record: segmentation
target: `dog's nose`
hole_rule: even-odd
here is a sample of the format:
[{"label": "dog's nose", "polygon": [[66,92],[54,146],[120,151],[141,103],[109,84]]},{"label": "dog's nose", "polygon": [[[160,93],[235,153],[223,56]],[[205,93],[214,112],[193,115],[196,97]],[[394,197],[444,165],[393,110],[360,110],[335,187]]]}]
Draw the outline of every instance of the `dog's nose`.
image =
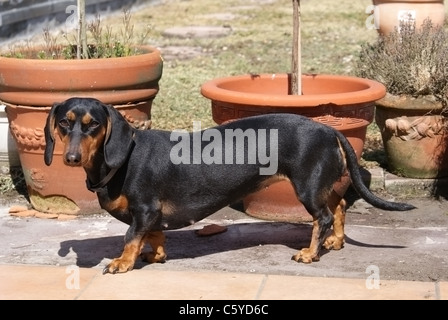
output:
[{"label": "dog's nose", "polygon": [[72,165],[76,165],[80,163],[81,159],[81,157],[79,153],[67,153],[66,156],[66,163]]}]

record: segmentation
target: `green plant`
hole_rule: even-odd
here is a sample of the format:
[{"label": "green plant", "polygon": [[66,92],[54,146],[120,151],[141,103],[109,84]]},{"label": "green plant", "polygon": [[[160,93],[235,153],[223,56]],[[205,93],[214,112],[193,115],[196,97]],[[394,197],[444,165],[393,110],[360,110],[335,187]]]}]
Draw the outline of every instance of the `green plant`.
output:
[{"label": "green plant", "polygon": [[363,44],[355,70],[358,76],[377,80],[386,86],[388,93],[395,95],[410,95],[414,97],[423,96],[432,96],[444,105],[448,105],[448,32],[442,27],[435,27],[428,18],[422,25],[421,29],[415,28],[415,23],[403,21],[398,29],[386,36],[379,36],[374,44]]},{"label": "green plant", "polygon": [[[124,9],[123,14],[122,23],[119,31],[116,32],[110,25],[103,27],[100,15],[96,15],[95,19],[87,24],[87,51],[81,54],[80,59],[86,59],[121,57],[129,56],[139,54],[138,46],[144,44],[151,30],[149,27],[144,30],[137,36],[134,33],[134,26],[131,22],[132,16],[129,10]],[[78,59],[79,37],[74,33],[62,33],[63,41],[58,35],[52,35],[48,28],[44,28],[42,36],[44,45],[38,49],[28,41],[23,45],[16,45],[9,48],[9,52],[4,55],[8,57],[23,58],[52,59]]]}]

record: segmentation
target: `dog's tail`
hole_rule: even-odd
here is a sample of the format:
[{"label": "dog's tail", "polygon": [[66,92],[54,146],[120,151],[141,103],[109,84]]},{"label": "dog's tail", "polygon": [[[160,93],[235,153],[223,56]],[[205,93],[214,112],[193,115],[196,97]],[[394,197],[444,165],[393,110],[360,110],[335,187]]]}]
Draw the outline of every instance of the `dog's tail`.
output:
[{"label": "dog's tail", "polygon": [[412,205],[406,203],[394,202],[387,201],[378,197],[371,192],[363,182],[359,168],[358,161],[357,157],[351,145],[345,136],[341,132],[336,131],[340,142],[346,156],[347,166],[351,177],[352,185],[359,195],[370,204],[376,207],[384,210],[397,211],[404,211],[411,210],[417,208]]}]

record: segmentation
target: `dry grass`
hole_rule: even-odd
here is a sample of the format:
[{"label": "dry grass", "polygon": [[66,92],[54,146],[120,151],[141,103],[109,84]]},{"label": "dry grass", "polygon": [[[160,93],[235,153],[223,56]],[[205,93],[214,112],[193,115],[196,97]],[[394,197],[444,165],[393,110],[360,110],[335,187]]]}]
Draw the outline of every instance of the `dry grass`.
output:
[{"label": "dry grass", "polygon": [[[145,34],[149,26],[151,30],[146,42],[161,48],[162,54],[165,48],[174,46],[194,48],[200,53],[191,58],[185,60],[181,54],[177,59],[166,59],[164,66],[164,70],[159,93],[154,101],[152,113],[153,127],[160,129],[191,129],[192,121],[201,120],[204,128],[214,125],[211,115],[210,102],[200,94],[200,85],[206,81],[217,77],[240,74],[255,73],[278,73],[289,72],[291,68],[292,40],[292,0],[229,0],[225,1],[203,0],[161,0],[148,4],[143,0],[144,5],[131,7],[133,29],[134,35]],[[371,4],[371,0],[324,0],[318,1],[302,0],[302,72],[310,73],[353,74],[353,67],[362,43],[374,40],[377,35],[375,30],[368,30],[365,25],[367,17],[366,8]],[[218,38],[194,38],[182,39],[162,36],[167,28],[183,26],[226,26],[232,30],[229,36]],[[123,14],[119,12],[108,16],[100,14],[103,28],[109,25],[114,33],[119,33],[122,26]],[[61,41],[71,32],[62,25],[58,30],[52,29],[52,38]],[[28,40],[27,45],[33,45],[38,42],[44,43],[43,32]]]},{"label": "dry grass", "polygon": [[[219,1],[203,0],[185,1],[165,0],[157,4],[134,10],[133,17],[136,32],[150,24],[153,29],[148,41],[162,49],[169,46],[178,46],[199,47],[202,54],[192,59],[166,60],[159,94],[155,99],[152,115],[154,128],[171,129],[178,128],[191,129],[193,120],[201,120],[204,128],[214,125],[211,115],[209,101],[200,95],[200,84],[216,77],[252,73],[274,73],[289,72],[291,67],[292,39],[292,0],[276,0],[254,1],[237,0]],[[343,1],[324,0],[320,1],[302,0],[302,72],[312,73],[353,74],[354,61],[362,43],[376,39],[376,31],[367,29],[364,24],[368,16],[365,12],[367,7],[371,4],[371,0]],[[202,39],[198,38],[182,39],[162,37],[164,30],[176,26],[227,26],[233,30],[227,37]],[[119,24],[119,16],[103,21]],[[220,15],[231,19],[219,19]]]}]

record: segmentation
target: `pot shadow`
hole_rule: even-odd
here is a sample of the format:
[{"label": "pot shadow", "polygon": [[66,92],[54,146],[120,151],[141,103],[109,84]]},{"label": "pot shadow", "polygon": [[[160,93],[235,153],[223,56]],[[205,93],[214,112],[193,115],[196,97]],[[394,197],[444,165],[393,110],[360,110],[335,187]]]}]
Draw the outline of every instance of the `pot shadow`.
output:
[{"label": "pot shadow", "polygon": [[443,178],[435,179],[431,192],[432,196],[436,198],[442,197],[448,200],[448,176],[445,175],[448,169],[448,133],[447,131],[448,121],[446,117],[448,116],[445,111],[444,115],[445,117],[445,128],[443,132],[443,140],[442,138],[440,144],[438,147],[442,150],[438,156],[436,160],[440,167],[439,175],[444,177]]},{"label": "pot shadow", "polygon": [[15,190],[18,194],[22,196],[29,202],[30,202],[30,200],[28,192],[24,174],[21,167],[13,166],[12,165],[9,169],[9,173]]},{"label": "pot shadow", "polygon": [[[166,239],[166,250],[169,260],[191,259],[214,254],[239,250],[267,245],[281,245],[291,248],[291,256],[304,247],[308,247],[311,239],[312,224],[296,224],[280,222],[260,222],[256,223],[244,223],[227,226],[227,231],[213,236],[197,236],[194,229],[165,231]],[[91,268],[99,265],[105,259],[112,259],[120,256],[124,245],[124,236],[112,236],[110,237],[94,238],[79,240],[70,240],[61,242],[58,255],[64,257],[73,251],[76,255],[76,265],[80,267]],[[357,246],[375,248],[389,248],[400,249],[402,246],[368,244],[357,241],[346,236],[346,243]],[[138,259],[133,269],[139,269],[148,264]],[[322,248],[320,253],[321,257],[330,251]],[[144,252],[150,250],[149,245],[143,249]]]}]

